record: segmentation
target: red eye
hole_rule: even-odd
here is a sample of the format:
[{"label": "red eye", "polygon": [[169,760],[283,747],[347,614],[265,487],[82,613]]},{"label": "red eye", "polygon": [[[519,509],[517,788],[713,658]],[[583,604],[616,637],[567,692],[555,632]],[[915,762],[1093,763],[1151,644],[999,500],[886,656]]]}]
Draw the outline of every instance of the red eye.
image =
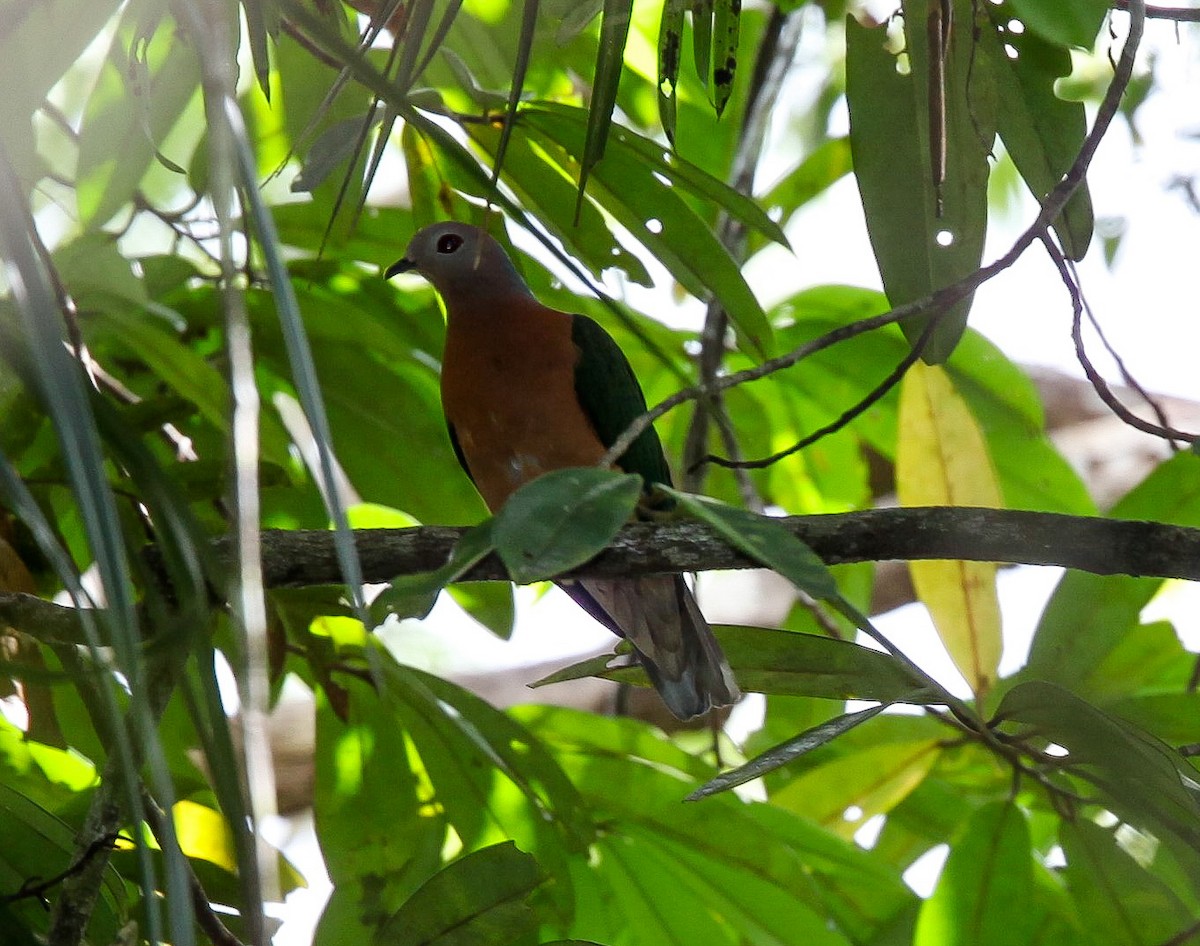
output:
[{"label": "red eye", "polygon": [[455,252],[463,243],[463,238],[456,234],[445,234],[438,239],[436,246],[437,252],[441,254],[449,254]]}]

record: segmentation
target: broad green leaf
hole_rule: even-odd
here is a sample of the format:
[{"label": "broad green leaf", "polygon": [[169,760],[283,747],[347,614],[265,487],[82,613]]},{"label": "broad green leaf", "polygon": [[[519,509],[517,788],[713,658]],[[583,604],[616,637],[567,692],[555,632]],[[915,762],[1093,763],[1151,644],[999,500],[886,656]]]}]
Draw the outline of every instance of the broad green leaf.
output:
[{"label": "broad green leaf", "polygon": [[938,758],[942,746],[938,740],[886,743],[850,753],[807,771],[770,794],[772,803],[796,812],[847,838],[851,838],[866,820],[876,815],[889,812],[922,782]]},{"label": "broad green leaf", "polygon": [[[4,780],[0,780],[0,830],[5,840],[0,851],[0,889],[9,894],[19,892],[27,882],[53,878],[70,869],[73,863],[74,831],[61,818],[27,798]],[[97,942],[112,942],[126,917],[129,895],[126,883],[111,865],[104,870],[89,930]],[[40,898],[32,897],[5,904],[6,895],[0,902],[25,924],[25,928],[35,930],[44,935],[47,929],[48,914]]]},{"label": "broad green leaf", "polygon": [[[806,821],[765,804],[746,803],[729,794],[708,798],[697,804],[679,804],[680,797],[699,780],[714,775],[713,767],[643,724],[548,707],[526,707],[516,711],[542,741],[554,750],[578,787],[590,809],[607,826],[612,845],[630,850],[635,873],[652,877],[661,859],[638,872],[637,839],[646,837],[678,864],[679,879],[666,899],[656,898],[673,919],[681,910],[714,916],[709,928],[713,936],[738,930],[752,942],[826,942],[831,923],[822,931],[810,922],[810,913],[832,919],[832,930],[862,942],[912,897],[895,872],[873,860],[868,853]],[[591,881],[596,897],[585,898],[581,871],[571,875],[581,891],[574,935],[610,943],[610,916],[622,916],[603,882],[611,868],[601,860],[602,882]],[[788,921],[794,917],[804,920],[789,933]],[[764,928],[772,931],[774,939],[761,939]]]},{"label": "broad green leaf", "polygon": [[[1055,82],[1072,71],[1069,51],[1044,40],[1031,31],[1014,32],[1006,27],[1013,19],[1013,3],[999,6],[988,4],[986,8],[990,21],[981,23],[979,53],[991,62],[989,69],[997,85],[997,129],[1022,178],[1039,201],[1059,182],[1075,160],[1088,129],[1082,102],[1068,102],[1055,95]],[[1086,182],[1081,184],[1053,225],[1070,259],[1082,260],[1091,239],[1095,219]],[[1006,47],[1016,52],[1008,56]]]},{"label": "broad green leaf", "polygon": [[482,625],[500,638],[506,640],[510,638],[514,629],[515,609],[512,585],[508,582],[472,582],[448,586],[447,590],[456,603]]},{"label": "broad green leaf", "polygon": [[632,515],[642,488],[641,477],[594,468],[575,468],[550,472],[521,488],[507,501],[495,518],[493,534],[496,550],[515,582],[524,583],[544,579],[587,562],[606,546]]},{"label": "broad green leaf", "polygon": [[[993,82],[984,60],[977,56],[969,27],[975,14],[971,0],[953,0],[953,25],[942,71],[944,85],[943,108],[937,108],[931,67],[942,58],[931,49],[926,25],[934,6],[927,0],[905,0],[904,16],[908,72],[901,74],[895,54],[886,48],[886,29],[862,27],[852,16],[847,18],[847,97],[850,113],[850,138],[856,175],[865,210],[870,238],[890,302],[895,306],[920,299],[974,271],[980,265],[987,217],[988,156],[994,134]],[[968,296],[941,314],[921,356],[929,363],[943,362],[955,348],[965,326],[971,300]],[[901,324],[911,344],[921,337],[933,314]],[[936,157],[944,152],[944,181],[936,181]],[[931,124],[931,113],[945,119],[941,134]]]},{"label": "broad green leaf", "polygon": [[200,66],[195,46],[162,24],[152,38],[133,52],[125,46],[135,41],[126,30],[135,8],[129,8],[125,24],[114,41],[98,86],[89,99],[80,131],[76,195],[80,216],[86,224],[101,225],[132,199],[158,155],[169,132],[180,120],[199,88]]},{"label": "broad green leaf", "polygon": [[1074,46],[1091,50],[1101,25],[1110,8],[1108,0],[1063,0],[1050,7],[1038,0],[1010,0],[1012,7],[1027,27],[1051,42],[1061,46]]},{"label": "broad green leaf", "polygon": [[[1032,643],[1029,661],[1022,673],[1023,677],[1051,680],[1076,688],[1081,686],[1128,633],[1137,633],[1138,616],[1162,585],[1161,579],[1120,576],[1100,576],[1079,572],[1065,573],[1042,615]],[[1114,518],[1163,521],[1186,526],[1200,526],[1200,457],[1187,451],[1158,466],[1110,511]]]},{"label": "broad green leaf", "polygon": [[1033,894],[1033,855],[1028,826],[1020,809],[1010,802],[997,802],[984,806],[974,813],[961,835],[954,843],[933,894],[921,907],[913,946],[1018,946],[1035,943],[1030,904]]},{"label": "broad green leaf", "polygon": [[1077,907],[1077,914],[1090,942],[1100,946],[1149,946],[1176,941],[1182,945],[1187,940],[1173,940],[1197,919],[1166,885],[1120,847],[1113,832],[1086,820],[1079,819],[1073,822],[1064,820],[1059,828],[1059,837],[1067,862],[1064,874],[1068,889]]},{"label": "broad green leaf", "polygon": [[1015,725],[1018,734],[1063,747],[1067,754],[1058,762],[1064,770],[1089,782],[1104,795],[1106,806],[1135,825],[1148,825],[1156,832],[1169,831],[1196,850],[1200,850],[1200,792],[1195,792],[1196,773],[1179,754],[1149,734],[1092,705],[1055,684],[1037,681],[1018,684],[1004,696],[993,723]]},{"label": "broad green leaf", "polygon": [[714,778],[688,796],[689,800],[696,800],[746,783],[760,777],[829,742],[882,712],[888,704],[882,703],[873,707],[842,715],[812,728],[785,742],[761,754],[749,762]]},{"label": "broad green leaf", "polygon": [[447,866],[425,883],[382,926],[373,942],[379,946],[502,946],[519,939],[540,921],[527,900],[547,881],[534,858],[518,850],[511,841],[471,853]]},{"label": "broad green leaf", "polygon": [[[997,508],[1003,505],[988,451],[978,424],[942,368],[916,363],[909,369],[901,385],[896,473],[898,498],[903,506],[973,506]],[[978,697],[982,697],[995,682],[1002,646],[1000,613],[995,584],[996,566],[990,563],[947,561],[909,562],[909,568],[919,599],[927,606],[943,643]]]},{"label": "broad green leaf", "polygon": [[468,571],[494,549],[493,520],[487,520],[462,535],[444,566],[429,572],[410,573],[398,576],[390,582],[388,587],[373,600],[370,607],[374,619],[378,624],[388,615],[423,618],[431,611],[442,589]]},{"label": "broad green leaf", "polygon": [[[747,691],[781,695],[807,696],[838,700],[853,699],[891,701],[904,699],[919,702],[940,699],[940,694],[919,690],[923,681],[914,679],[904,667],[888,654],[852,643],[821,636],[765,628],[715,625],[713,629],[741,687]],[[593,676],[646,686],[650,682],[638,664],[609,668],[611,657],[606,655],[589,659],[559,671],[537,682],[536,686]]]},{"label": "broad green leaf", "polygon": [[837,595],[837,587],[826,565],[811,549],[781,524],[772,522],[770,518],[673,490],[668,490],[688,514],[708,524],[734,547],[787,578],[801,590],[818,599],[830,598]]},{"label": "broad green leaf", "polygon": [[580,157],[580,176],[577,202],[582,202],[589,174],[604,155],[624,64],[624,52],[633,12],[633,0],[604,0],[596,65],[593,75],[591,103],[588,112],[586,137]]}]

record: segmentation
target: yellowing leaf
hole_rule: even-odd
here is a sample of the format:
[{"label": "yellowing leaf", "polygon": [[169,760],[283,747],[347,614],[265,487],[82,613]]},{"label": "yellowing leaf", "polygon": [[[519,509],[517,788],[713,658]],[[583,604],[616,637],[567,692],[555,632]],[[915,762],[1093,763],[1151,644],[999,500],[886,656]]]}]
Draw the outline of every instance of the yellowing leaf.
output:
[{"label": "yellowing leaf", "polygon": [[[904,507],[921,505],[1002,507],[1001,495],[982,433],[964,400],[956,392],[947,374],[940,368],[917,363],[909,371],[901,387],[896,475],[899,500]],[[979,697],[987,692],[995,678],[1001,651],[1001,622],[995,586],[996,565],[989,563],[950,561],[910,562],[909,567],[918,598],[927,606],[941,639],[955,663]]]},{"label": "yellowing leaf", "polygon": [[180,848],[189,857],[203,859],[219,866],[232,873],[237,872],[237,858],[232,833],[223,816],[215,810],[187,800],[177,802],[173,810],[175,827]]}]

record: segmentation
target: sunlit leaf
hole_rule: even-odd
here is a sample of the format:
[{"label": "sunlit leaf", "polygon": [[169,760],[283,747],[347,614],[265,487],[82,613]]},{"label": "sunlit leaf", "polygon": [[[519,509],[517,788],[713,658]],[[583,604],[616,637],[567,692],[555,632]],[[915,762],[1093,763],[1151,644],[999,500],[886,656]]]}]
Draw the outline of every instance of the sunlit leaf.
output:
[{"label": "sunlit leaf", "polygon": [[589,174],[603,156],[610,129],[620,81],[623,70],[625,46],[633,11],[633,0],[604,0],[600,32],[600,40],[592,85],[592,95],[589,109],[586,137],[580,158],[579,196],[577,201],[582,201]]},{"label": "sunlit leaf", "polygon": [[1033,893],[1033,859],[1029,830],[1024,815],[1013,803],[997,801],[978,809],[954,843],[933,894],[922,906],[913,946],[1017,946],[1035,941],[1029,904]]},{"label": "sunlit leaf", "polygon": [[[917,363],[908,371],[901,386],[896,474],[898,498],[904,506],[972,506],[996,508],[1003,504],[986,445],[977,423],[942,368]],[[908,564],[919,598],[928,608],[942,640],[956,664],[978,695],[986,693],[995,681],[1002,646],[1000,612],[995,584],[996,566],[990,563],[951,561],[915,561]]]},{"label": "sunlit leaf", "polygon": [[1113,832],[1081,818],[1075,822],[1063,821],[1058,836],[1068,863],[1063,872],[1081,923],[1093,943],[1145,946],[1170,942],[1195,923],[1195,916],[1166,885],[1119,846]]}]

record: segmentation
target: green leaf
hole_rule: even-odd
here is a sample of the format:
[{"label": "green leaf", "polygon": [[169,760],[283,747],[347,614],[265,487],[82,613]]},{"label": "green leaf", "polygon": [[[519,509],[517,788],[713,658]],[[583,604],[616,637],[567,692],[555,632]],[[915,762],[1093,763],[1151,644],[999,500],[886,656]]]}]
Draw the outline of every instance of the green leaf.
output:
[{"label": "green leaf", "polygon": [[1156,832],[1167,830],[1200,851],[1200,793],[1195,792],[1196,773],[1179,754],[1149,734],[1105,712],[1055,684],[1038,681],[1020,683],[1004,696],[994,722],[1016,725],[1019,732],[1037,740],[1062,746],[1068,754],[1058,763],[1066,771],[1093,784],[1104,796],[1107,806],[1133,824],[1151,825]]},{"label": "green leaf", "polygon": [[633,0],[604,0],[597,57],[593,80],[585,143],[582,150],[577,204],[582,202],[589,174],[604,154],[624,64],[624,53],[633,11]]},{"label": "green leaf", "polygon": [[815,598],[825,599],[837,596],[837,586],[825,563],[805,544],[782,525],[769,518],[692,495],[668,489],[687,513],[706,523],[736,548],[790,580],[796,587]]},{"label": "green leaf", "polygon": [[690,794],[687,800],[696,800],[749,782],[785,765],[801,756],[822,746],[877,715],[887,708],[888,704],[882,703],[876,706],[843,715],[811,728],[793,738],[765,752],[743,765],[723,773]]},{"label": "green leaf", "polygon": [[[1040,619],[1022,677],[1052,680],[1078,689],[1128,633],[1135,633],[1141,612],[1161,586],[1161,579],[1120,576],[1100,576],[1079,572],[1066,572]],[[1194,527],[1200,526],[1200,458],[1192,453],[1182,453],[1160,465],[1110,511],[1114,518],[1159,521]]]},{"label": "green leaf", "polygon": [[359,142],[364,132],[364,125],[374,126],[381,117],[374,111],[338,121],[325,130],[309,147],[301,168],[291,183],[292,193],[312,192],[328,178],[330,174],[357,152]]},{"label": "green leaf", "polygon": [[790,809],[847,838],[852,837],[865,821],[876,815],[889,812],[921,784],[940,757],[942,746],[937,738],[902,742],[883,742],[863,748],[852,748],[830,761],[807,770],[781,787],[769,792],[772,804]]},{"label": "green leaf", "polygon": [[[941,692],[925,691],[920,681],[890,655],[854,643],[821,636],[766,628],[718,625],[712,628],[743,690],[777,695],[804,696],[838,700],[848,699],[925,702],[943,699]],[[605,655],[582,661],[539,680],[534,687],[592,676],[646,686],[650,683],[640,665],[609,667],[611,656]]]},{"label": "green leaf", "polygon": [[508,640],[512,635],[515,619],[515,607],[511,582],[475,582],[452,585],[446,589],[456,603],[482,625],[502,640]]},{"label": "green leaf", "polygon": [[575,468],[549,472],[518,490],[496,516],[493,532],[496,550],[515,582],[526,583],[547,578],[587,562],[606,546],[631,516],[642,491],[642,477],[594,468]]},{"label": "green leaf", "polygon": [[1074,46],[1091,50],[1101,25],[1110,8],[1109,0],[1062,0],[1050,6],[1039,0],[1010,0],[1012,7],[1026,26],[1051,42],[1061,46]]},{"label": "green leaf", "polygon": [[[940,136],[931,125],[931,98],[931,67],[934,62],[926,26],[932,5],[928,0],[905,0],[904,13],[908,73],[900,74],[895,55],[885,48],[886,29],[862,27],[852,16],[847,19],[847,97],[850,113],[850,141],[870,238],[890,303],[898,305],[920,299],[974,271],[980,265],[987,218],[988,156],[994,134],[993,82],[985,62],[976,55],[970,29],[958,25],[972,23],[974,12],[971,0],[953,0],[954,22],[944,68],[944,128]],[[971,301],[969,296],[944,311],[922,355],[928,363],[942,362],[953,351],[965,326]],[[901,324],[911,344],[921,336],[932,314]],[[944,181],[935,181],[935,157],[945,145]]]},{"label": "green leaf", "polygon": [[713,32],[714,0],[692,0],[691,6],[693,30],[693,56],[697,74],[704,88],[711,93],[712,52],[714,36]]},{"label": "green leaf", "polygon": [[513,842],[505,842],[471,853],[449,865],[420,887],[406,903],[384,923],[374,941],[379,946],[501,946],[514,942],[538,924],[538,917],[527,901],[546,880],[534,859],[518,850]]},{"label": "green leaf", "polygon": [[688,0],[664,0],[658,38],[658,102],[660,121],[668,140],[674,148],[675,141],[677,90],[683,37],[684,15]]},{"label": "green leaf", "polygon": [[[989,21],[981,23],[979,53],[990,61],[989,71],[995,78],[997,90],[997,130],[1021,176],[1039,201],[1060,181],[1078,155],[1088,128],[1082,102],[1067,102],[1055,95],[1055,82],[1072,71],[1069,50],[1048,42],[1029,30],[1017,33],[1006,28],[1013,17],[1013,6],[1007,3],[1000,6],[986,5]],[[1089,247],[1095,219],[1086,181],[1079,186],[1053,225],[1070,259],[1081,260]],[[1007,55],[1006,46],[1016,52],[1016,56]]]},{"label": "green leaf", "polygon": [[985,805],[972,814],[961,836],[955,840],[932,896],[922,905],[912,946],[1018,946],[1035,942],[1029,907],[1033,894],[1033,859],[1029,830],[1022,812],[1013,803],[996,801]]},{"label": "green leaf", "polygon": [[715,0],[713,27],[713,91],[716,114],[720,117],[732,94],[737,65],[740,29],[741,0]]},{"label": "green leaf", "polygon": [[1059,840],[1067,861],[1063,874],[1089,942],[1101,946],[1151,946],[1174,941],[1183,944],[1187,940],[1174,938],[1195,921],[1195,916],[1166,885],[1120,847],[1114,833],[1086,820],[1079,819],[1073,822],[1064,820],[1059,827]]},{"label": "green leaf", "polygon": [[370,608],[374,622],[381,623],[386,616],[425,618],[432,609],[442,589],[468,571],[494,550],[493,531],[493,520],[487,520],[464,534],[455,546],[447,563],[434,571],[400,575],[392,580],[387,588],[373,599]]}]

